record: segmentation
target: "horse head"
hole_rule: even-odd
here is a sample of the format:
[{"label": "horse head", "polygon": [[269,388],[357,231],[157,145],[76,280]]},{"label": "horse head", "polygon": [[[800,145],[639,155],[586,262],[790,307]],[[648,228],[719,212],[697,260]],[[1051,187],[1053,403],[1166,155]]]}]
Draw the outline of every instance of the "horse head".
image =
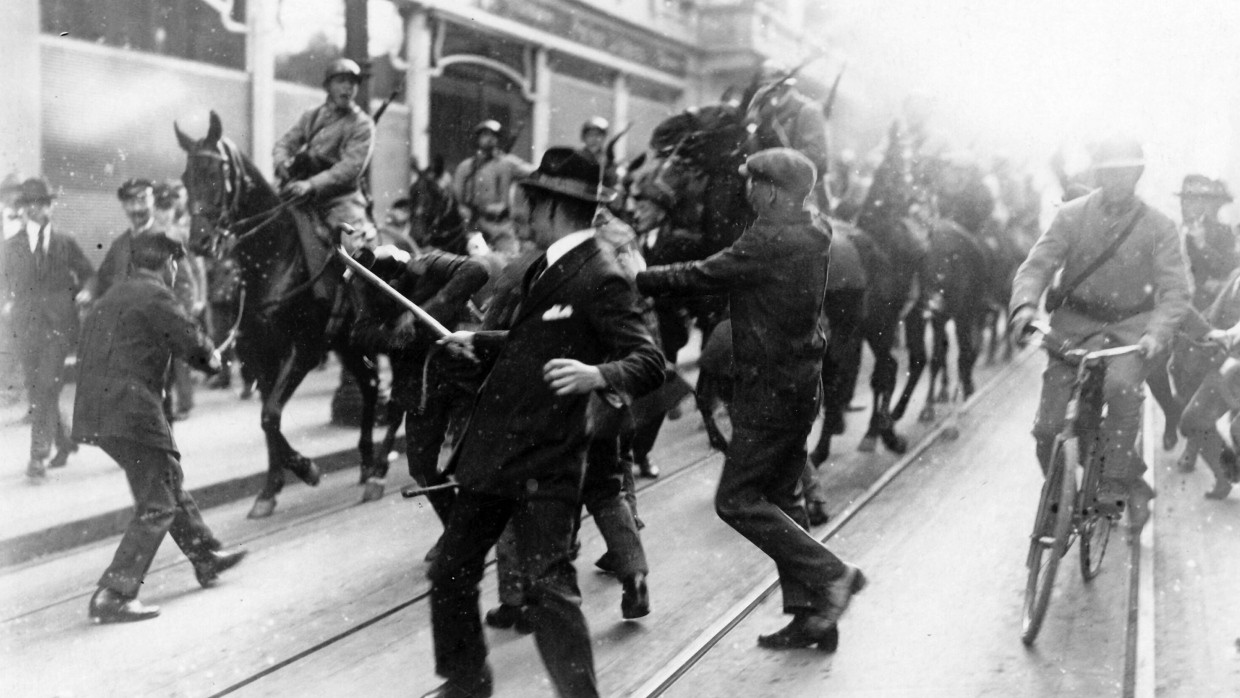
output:
[{"label": "horse head", "polygon": [[258,173],[256,169],[231,140],[223,136],[223,128],[219,116],[212,110],[208,132],[202,140],[195,140],[184,133],[174,121],[174,129],[179,145],[187,154],[187,163],[182,179],[187,191],[191,225],[189,247],[194,253],[219,258],[227,246],[223,244],[234,232],[233,227],[252,210],[271,206],[277,198],[274,190]]},{"label": "horse head", "polygon": [[421,169],[414,165],[416,175],[409,189],[411,236],[420,247],[431,246],[452,251],[457,247],[464,249],[464,233],[465,221],[461,214],[456,197],[450,187],[445,185],[443,180],[444,164],[442,156],[436,156],[429,168]]}]

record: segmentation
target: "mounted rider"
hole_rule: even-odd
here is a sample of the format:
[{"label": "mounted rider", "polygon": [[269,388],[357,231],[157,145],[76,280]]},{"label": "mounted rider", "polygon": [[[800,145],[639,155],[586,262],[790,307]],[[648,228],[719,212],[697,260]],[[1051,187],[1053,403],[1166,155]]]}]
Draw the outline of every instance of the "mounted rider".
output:
[{"label": "mounted rider", "polygon": [[746,148],[751,154],[768,148],[787,147],[796,150],[807,157],[814,165],[819,176],[813,200],[824,215],[830,211],[826,180],[829,169],[829,153],[826,118],[823,104],[806,96],[798,90],[794,72],[781,63],[769,59],[762,67],[759,87],[750,101],[746,120],[755,127]]},{"label": "mounted rider", "polygon": [[347,58],[333,60],[326,70],[323,85],[327,95],[325,103],[306,111],[275,145],[273,153],[276,174],[283,193],[296,199],[307,197],[330,230],[344,223],[371,238],[375,229],[366,214],[366,196],[361,185],[374,149],[375,122],[355,101],[361,81],[366,77],[357,63]]},{"label": "mounted rider", "polygon": [[478,123],[472,131],[477,151],[458,165],[453,178],[453,189],[468,230],[481,230],[491,247],[500,247],[496,243],[497,239],[515,237],[510,208],[510,190],[517,180],[528,175],[533,169],[529,164],[506,152],[500,145],[504,127],[496,120],[489,119]]}]

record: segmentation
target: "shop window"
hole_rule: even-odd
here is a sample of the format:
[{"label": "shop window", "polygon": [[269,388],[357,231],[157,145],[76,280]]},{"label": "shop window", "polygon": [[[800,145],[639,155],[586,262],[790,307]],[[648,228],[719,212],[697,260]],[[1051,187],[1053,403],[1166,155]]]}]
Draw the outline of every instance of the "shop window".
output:
[{"label": "shop window", "polygon": [[245,68],[245,36],[225,26],[226,21],[231,24],[244,22],[246,0],[233,0],[230,15],[226,18],[202,0],[41,0],[42,32],[125,49],[170,56],[237,69]]}]

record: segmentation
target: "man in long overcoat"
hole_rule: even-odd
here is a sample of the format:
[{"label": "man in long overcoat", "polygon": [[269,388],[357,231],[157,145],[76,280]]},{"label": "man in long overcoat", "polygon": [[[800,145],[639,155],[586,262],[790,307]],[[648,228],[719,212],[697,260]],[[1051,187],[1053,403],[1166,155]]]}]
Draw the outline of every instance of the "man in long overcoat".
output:
[{"label": "man in long overcoat", "polygon": [[817,644],[831,650],[838,638],[837,623],[852,597],[866,582],[859,569],[845,563],[807,532],[808,519],[799,483],[807,467],[806,442],[820,403],[820,370],[826,342],[820,319],[826,284],[830,238],[805,205],[814,188],[817,173],[810,159],[790,148],[772,148],[750,155],[741,171],[748,177],[747,194],[758,218],[735,243],[705,260],[655,267],[637,275],[638,289],[649,295],[726,292],[729,299],[733,347],[733,435],[714,503],[721,518],[777,562],[785,611],[794,618],[783,630],[759,638],[760,645],[777,650]]},{"label": "man in long overcoat", "polygon": [[193,564],[196,579],[204,588],[213,584],[221,572],[239,563],[245,551],[220,552],[221,545],[207,525],[184,485],[180,456],[162,405],[163,382],[174,355],[201,371],[219,371],[220,359],[198,325],[184,312],[170,288],[184,250],[180,244],[159,233],[136,237],[130,249],[133,275],[115,285],[102,297],[84,325],[73,429],[74,440],[99,446],[123,468],[135,501],[134,512],[113,558],[89,604],[89,617],[96,623],[139,621],[157,616],[159,608],[141,604],[136,597],[165,534],[169,533]]},{"label": "man in long overcoat", "polygon": [[456,333],[444,341],[491,367],[475,402],[474,411],[450,466],[461,485],[443,540],[442,552],[431,568],[431,610],[437,672],[448,679],[437,696],[490,696],[492,685],[478,602],[486,555],[511,519],[519,557],[529,583],[527,602],[537,644],[558,694],[566,696],[598,696],[589,632],[580,607],[580,595],[569,549],[580,501],[589,431],[586,415],[590,392],[606,389],[631,400],[661,385],[665,362],[641,319],[635,291],[613,256],[595,240],[592,223],[596,206],[614,195],[600,186],[597,164],[570,148],[551,148],[533,175],[520,182],[529,197],[530,224],[537,245],[546,252],[524,276],[518,309],[506,330]]},{"label": "man in long overcoat", "polygon": [[[15,204],[24,209],[27,225],[5,244],[3,269],[0,277],[4,282],[0,302],[18,351],[31,408],[32,433],[30,453],[26,474],[33,482],[46,479],[46,468],[64,466],[77,447],[69,437],[59,406],[66,357],[77,345],[79,325],[75,296],[93,275],[93,268],[72,236],[55,228],[51,219],[54,195],[47,181],[40,177],[24,181]],[[57,452],[52,456],[53,444]]]}]

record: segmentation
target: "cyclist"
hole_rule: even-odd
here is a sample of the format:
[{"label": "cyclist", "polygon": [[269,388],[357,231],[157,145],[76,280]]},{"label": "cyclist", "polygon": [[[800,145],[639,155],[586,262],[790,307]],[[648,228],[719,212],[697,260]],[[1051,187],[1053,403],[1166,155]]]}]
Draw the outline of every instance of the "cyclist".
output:
[{"label": "cyclist", "polygon": [[[1099,437],[1104,472],[1098,493],[1099,507],[1115,515],[1127,505],[1130,526],[1144,526],[1153,492],[1141,477],[1146,467],[1135,450],[1148,360],[1167,350],[1175,329],[1189,310],[1191,294],[1186,267],[1175,223],[1140,200],[1134,190],[1145,168],[1142,144],[1130,138],[1116,136],[1103,140],[1093,152],[1092,165],[1097,190],[1063,205],[1049,229],[1038,240],[1016,274],[1010,306],[1010,328],[1019,337],[1036,314],[1039,301],[1059,270],[1061,282],[1047,294],[1051,328],[1079,344],[1096,349],[1108,340],[1122,344],[1140,344],[1141,352],[1114,358],[1108,366],[1104,388],[1107,411]],[[1061,430],[1075,375],[1074,368],[1060,360],[1051,358],[1043,375],[1041,398],[1033,430],[1040,464],[1046,473],[1055,437]]]}]

